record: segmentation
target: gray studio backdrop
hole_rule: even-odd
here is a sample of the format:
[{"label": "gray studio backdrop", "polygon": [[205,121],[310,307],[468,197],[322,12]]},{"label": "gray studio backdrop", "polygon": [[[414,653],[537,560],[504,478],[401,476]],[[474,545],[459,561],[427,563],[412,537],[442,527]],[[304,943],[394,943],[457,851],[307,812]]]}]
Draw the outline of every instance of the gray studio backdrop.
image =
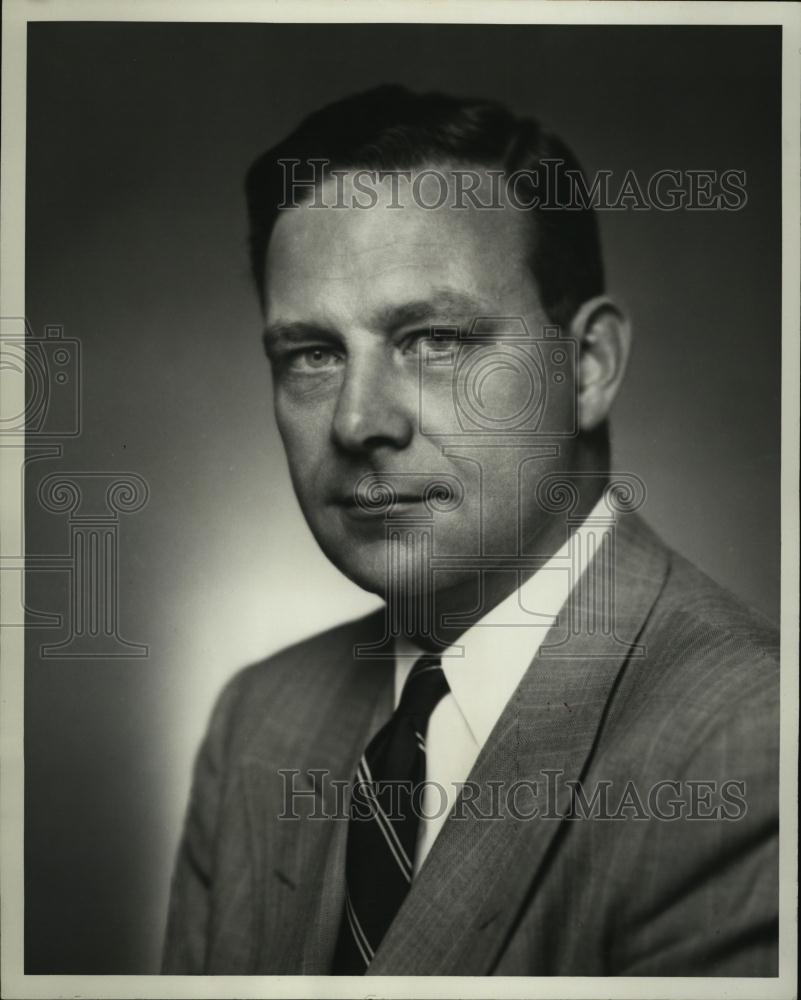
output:
[{"label": "gray studio backdrop", "polygon": [[[778,620],[779,582],[780,174],[780,36],[778,28],[706,28],[75,24],[36,24],[28,27],[27,312],[34,336],[53,324],[80,347],[81,434],[56,440],[59,455],[31,452],[28,470],[27,549],[38,560],[26,583],[29,609],[61,617],[61,626],[28,631],[26,683],[26,958],[30,973],[143,973],[157,970],[171,866],[187,794],[191,761],[215,693],[234,669],[302,636],[372,607],[376,600],[346,583],[319,553],[296,509],[271,412],[269,376],[260,350],[258,310],[248,277],[241,175],[252,158],[319,104],[383,81],[498,98],[520,111],[534,113],[566,138],[588,169],[647,176],[661,168],[746,170],[748,202],[739,212],[607,212],[600,217],[610,286],[629,306],[635,321],[636,347],[613,427],[616,467],[640,475],[649,490],[644,514],[666,539],[750,603]],[[67,582],[78,546],[88,560],[101,551],[118,583],[118,607],[106,611],[127,647],[65,646],[85,610],[70,605]],[[57,473],[99,491],[85,519],[50,477]],[[128,483],[110,499],[111,480]]]}]

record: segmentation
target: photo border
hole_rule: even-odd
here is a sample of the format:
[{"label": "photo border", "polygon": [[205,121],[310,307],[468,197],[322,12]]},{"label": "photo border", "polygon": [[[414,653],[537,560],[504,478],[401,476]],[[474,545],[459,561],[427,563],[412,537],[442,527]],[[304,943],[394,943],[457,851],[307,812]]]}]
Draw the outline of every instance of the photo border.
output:
[{"label": "photo border", "polygon": [[[478,23],[588,25],[782,25],[782,273],[781,610],[780,907],[779,972],[778,978],[562,977],[310,977],[298,976],[24,975],[23,958],[24,881],[23,876],[23,670],[24,628],[5,628],[0,636],[0,749],[2,753],[0,891],[2,934],[2,995],[17,998],[90,997],[523,997],[694,998],[703,997],[782,998],[795,996],[797,947],[797,752],[798,748],[799,468],[799,116],[801,85],[801,7],[796,4],[770,3],[645,2],[516,0],[423,2],[386,0],[380,6],[369,0],[249,0],[169,0],[7,0],[3,6],[2,57],[2,151],[0,316],[25,316],[25,140],[27,23],[37,21],[440,23]],[[24,551],[20,448],[0,447],[0,557]],[[4,375],[3,414],[24,410],[24,375],[15,380]],[[11,573],[0,574],[0,600],[13,600]]]}]

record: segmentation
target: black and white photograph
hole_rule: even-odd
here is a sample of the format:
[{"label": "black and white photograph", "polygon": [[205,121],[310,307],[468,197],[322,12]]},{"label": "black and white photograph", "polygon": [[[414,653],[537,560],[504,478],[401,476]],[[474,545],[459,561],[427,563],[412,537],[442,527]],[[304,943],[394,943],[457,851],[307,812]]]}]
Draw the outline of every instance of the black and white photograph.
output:
[{"label": "black and white photograph", "polygon": [[796,996],[798,683],[799,163],[801,8],[798,4],[618,3],[154,3],[10,0],[3,6],[2,353],[2,995],[10,997],[790,997]]}]

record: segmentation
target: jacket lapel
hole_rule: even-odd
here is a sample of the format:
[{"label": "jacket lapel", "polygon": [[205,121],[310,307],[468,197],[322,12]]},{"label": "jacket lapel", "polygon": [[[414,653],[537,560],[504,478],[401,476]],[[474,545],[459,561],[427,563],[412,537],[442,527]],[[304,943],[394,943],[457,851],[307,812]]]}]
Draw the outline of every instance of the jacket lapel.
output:
[{"label": "jacket lapel", "polygon": [[[249,823],[256,903],[253,973],[326,973],[332,955],[343,900],[344,840],[348,823],[343,819],[308,818],[315,810],[319,818],[337,814],[336,781],[350,783],[360,754],[372,734],[392,712],[392,661],[353,658],[354,643],[364,638],[364,621],[358,637],[347,633],[336,647],[325,650],[332,683],[324,689],[315,688],[316,705],[309,707],[309,688],[286,687],[298,704],[283,704],[271,711],[264,736],[254,740],[254,747],[269,747],[269,754],[261,750],[241,763]],[[292,809],[301,819],[276,819],[286,810],[288,782],[300,793]],[[326,772],[316,783],[321,796],[308,795],[315,783],[307,775],[314,770]],[[366,626],[371,633],[377,621],[371,617]],[[297,772],[292,778],[282,777],[280,771]],[[298,726],[298,719],[306,719],[306,725]]]},{"label": "jacket lapel", "polygon": [[[635,514],[619,519],[612,551],[592,562],[574,593],[569,609],[552,628],[482,750],[467,781],[467,788],[480,790],[473,802],[465,802],[465,791],[447,821],[367,972],[374,975],[490,974],[519,915],[529,905],[536,878],[571,799],[567,782],[578,780],[585,769],[618,676],[626,659],[645,652],[635,644],[667,574],[668,552]],[[599,617],[599,599],[607,603]],[[537,818],[526,818],[537,806]],[[516,799],[509,791],[517,786]]]},{"label": "jacket lapel", "polygon": [[[321,867],[314,883],[315,894],[307,931],[302,930],[300,936],[304,941],[301,973],[308,975],[329,973],[344,905],[345,887],[345,861],[348,825],[346,803],[343,817],[331,823],[319,824],[329,828],[328,842],[320,857]],[[360,756],[374,734],[386,723],[393,711],[393,661],[372,662],[373,677],[383,677],[385,681],[373,697],[363,704],[354,732],[357,733],[341,768],[341,779],[350,783],[353,779]]]}]

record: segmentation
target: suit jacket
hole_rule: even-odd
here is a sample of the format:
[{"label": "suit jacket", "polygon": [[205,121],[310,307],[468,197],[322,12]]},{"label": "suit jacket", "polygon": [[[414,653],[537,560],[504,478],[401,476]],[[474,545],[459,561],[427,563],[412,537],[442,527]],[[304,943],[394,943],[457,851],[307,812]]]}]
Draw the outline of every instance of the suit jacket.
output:
[{"label": "suit jacket", "polygon": [[[660,541],[635,514],[619,520],[614,554],[614,629],[592,613],[602,579],[592,579],[593,563],[576,598],[578,612],[553,626],[478,757],[468,780],[482,790],[473,809],[448,819],[368,969],[368,974],[771,976],[777,974],[778,898],[778,664],[775,630]],[[329,783],[306,772],[326,769],[328,781],[350,782],[363,747],[392,713],[393,660],[354,657],[354,645],[380,639],[383,615],[373,615],[311,638],[237,674],[217,702],[195,768],[192,793],[173,882],[163,967],[166,973],[247,974],[327,974],[343,906],[346,820],[319,817],[332,807]],[[610,792],[601,815],[591,815],[591,797],[604,787]],[[521,789],[514,801],[496,790]],[[287,805],[289,787],[300,793]]]}]

